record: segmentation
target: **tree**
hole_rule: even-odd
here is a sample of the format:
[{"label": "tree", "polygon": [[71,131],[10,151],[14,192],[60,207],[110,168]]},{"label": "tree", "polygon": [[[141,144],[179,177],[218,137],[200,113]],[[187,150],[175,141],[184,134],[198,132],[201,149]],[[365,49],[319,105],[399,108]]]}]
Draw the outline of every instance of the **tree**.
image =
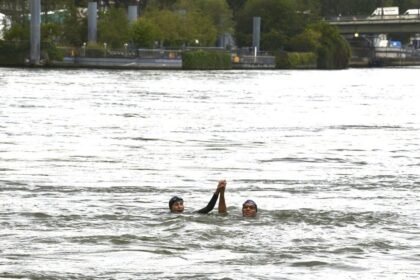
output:
[{"label": "tree", "polygon": [[202,45],[212,45],[215,43],[217,35],[217,30],[209,17],[197,12],[188,12],[180,10],[173,11],[166,9],[161,10],[149,10],[142,16],[151,22],[157,28],[161,44],[170,47],[181,47],[181,46],[194,44],[196,40]]},{"label": "tree", "polygon": [[87,18],[81,16],[77,9],[75,5],[71,4],[68,7],[68,11],[63,23],[63,33],[62,38],[63,42],[61,43],[67,44],[71,46],[78,47],[84,44],[82,43],[87,41]]},{"label": "tree", "polygon": [[204,17],[210,18],[213,24],[217,30],[217,35],[222,35],[226,33],[233,33],[233,25],[232,12],[229,7],[225,0],[196,0],[192,1],[188,0],[180,0],[176,6],[175,4],[175,9],[184,10],[188,13],[196,13],[200,14]]},{"label": "tree", "polygon": [[129,39],[129,22],[124,9],[112,8],[100,14],[98,24],[98,37],[99,41],[109,44],[111,47],[115,48],[123,46]]},{"label": "tree", "polygon": [[151,21],[146,18],[142,17],[137,20],[130,28],[130,37],[132,42],[138,47],[146,48],[150,48],[155,46],[155,42],[158,41],[161,37],[158,29]]},{"label": "tree", "polygon": [[257,16],[261,17],[261,49],[268,50],[273,50],[284,47],[287,43],[289,38],[302,31],[306,27],[302,24],[303,20],[303,15],[296,12],[297,8],[296,3],[292,0],[248,0],[241,11],[237,15],[236,39],[239,46],[250,46],[252,38],[252,25],[253,17]]},{"label": "tree", "polygon": [[337,28],[324,22],[321,22],[309,27],[314,31],[319,33],[319,44],[316,51],[318,57],[317,60],[317,67],[320,69],[342,69],[347,67],[351,56],[351,51],[350,47],[348,43],[339,33]]},{"label": "tree", "polygon": [[147,0],[147,8],[152,9],[164,10],[165,9],[171,9],[173,6],[177,1],[178,0]]},{"label": "tree", "polygon": [[159,36],[159,40],[162,45],[171,46],[179,46],[183,44],[184,40],[181,35],[182,23],[180,15],[172,11],[164,9],[166,10],[155,10],[147,12],[144,16],[147,19],[157,28]]},{"label": "tree", "polygon": [[201,13],[197,12],[188,12],[186,16],[183,17],[181,21],[183,22],[181,32],[181,36],[185,42],[189,45],[196,44],[203,46],[214,46],[216,42],[217,36],[217,28],[213,23],[210,17],[206,16]]},{"label": "tree", "polygon": [[233,13],[234,16],[238,10],[239,11],[242,7],[243,7],[247,0],[227,0],[227,2],[229,6]]},{"label": "tree", "polygon": [[28,38],[30,38],[30,30],[29,25],[27,22],[26,24],[15,23],[9,29],[5,31],[4,35],[4,39],[7,41],[29,41]]},{"label": "tree", "polygon": [[319,47],[320,47],[320,43],[321,33],[312,28],[306,28],[303,32],[295,36],[290,40],[288,45],[287,48],[289,51],[304,52],[316,52]]}]

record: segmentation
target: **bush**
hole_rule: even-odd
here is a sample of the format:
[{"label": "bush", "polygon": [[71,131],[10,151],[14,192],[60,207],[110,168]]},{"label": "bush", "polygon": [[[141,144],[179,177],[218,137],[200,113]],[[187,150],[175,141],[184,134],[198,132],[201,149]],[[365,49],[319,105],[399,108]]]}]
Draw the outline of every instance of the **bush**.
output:
[{"label": "bush", "polygon": [[42,57],[40,58],[45,60],[47,64],[53,61],[62,61],[64,57],[64,51],[61,49],[60,49],[54,44],[50,42],[42,42],[41,45]]},{"label": "bush", "polygon": [[183,69],[190,70],[206,70],[227,69],[232,69],[230,54],[223,52],[212,52],[200,50],[198,51],[188,51],[183,53],[182,58],[182,65]]},{"label": "bush", "polygon": [[[0,65],[9,66],[21,66],[27,64],[27,61],[30,57],[30,43],[27,41],[0,41]],[[53,44],[49,42],[41,42],[41,60],[48,64],[52,61],[59,61],[63,60],[64,55],[63,51],[59,49]]]},{"label": "bush", "polygon": [[325,23],[319,23],[313,27],[316,31],[320,32],[321,36],[319,40],[320,44],[317,50],[317,67],[320,69],[342,69],[347,68],[350,60],[351,54],[351,50],[349,44],[339,33],[336,27],[330,25]]},{"label": "bush", "polygon": [[320,41],[321,33],[314,30],[310,28],[306,28],[303,32],[291,38],[287,46],[287,49],[291,51],[300,52],[315,52],[319,46]]},{"label": "bush", "polygon": [[100,13],[98,23],[98,40],[101,42],[107,43],[109,47],[117,48],[121,46],[129,40],[129,22],[124,10],[121,8],[111,8],[106,11],[102,13]]},{"label": "bush", "polygon": [[20,66],[25,64],[25,60],[29,57],[30,46],[28,41],[0,41],[0,65],[9,66]]},{"label": "bush", "polygon": [[286,52],[282,52],[276,55],[276,68],[281,69],[306,69],[315,68],[317,64],[317,57],[315,53],[311,52],[292,52],[288,53]]},{"label": "bush", "polygon": [[155,47],[155,41],[159,41],[159,29],[150,21],[145,18],[141,18],[131,25],[130,32],[131,39],[137,47],[144,48],[151,48]]},{"label": "bush", "polygon": [[104,47],[97,44],[90,43],[86,46],[85,55],[87,57],[104,57],[105,55],[105,51],[106,51]]}]

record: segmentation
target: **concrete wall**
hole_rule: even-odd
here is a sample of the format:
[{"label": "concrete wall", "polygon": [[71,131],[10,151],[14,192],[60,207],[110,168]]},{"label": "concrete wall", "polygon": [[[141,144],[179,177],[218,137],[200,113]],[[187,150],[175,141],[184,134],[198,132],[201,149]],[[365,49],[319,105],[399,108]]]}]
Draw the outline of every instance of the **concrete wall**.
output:
[{"label": "concrete wall", "polygon": [[95,2],[89,2],[88,5],[88,42],[91,43],[96,43],[97,39],[97,3]]}]

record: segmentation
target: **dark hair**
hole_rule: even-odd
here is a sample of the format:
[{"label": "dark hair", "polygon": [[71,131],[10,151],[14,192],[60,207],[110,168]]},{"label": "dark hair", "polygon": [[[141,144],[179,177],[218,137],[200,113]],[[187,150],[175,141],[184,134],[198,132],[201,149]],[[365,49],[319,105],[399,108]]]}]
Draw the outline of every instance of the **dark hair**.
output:
[{"label": "dark hair", "polygon": [[247,204],[253,204],[251,205],[255,206],[256,212],[258,211],[257,205],[254,201],[249,199],[250,200],[246,200],[243,204],[242,207],[243,207]]},{"label": "dark hair", "polygon": [[183,201],[183,200],[182,198],[177,196],[173,196],[169,201],[169,209],[172,209],[172,205],[176,202],[179,201]]}]

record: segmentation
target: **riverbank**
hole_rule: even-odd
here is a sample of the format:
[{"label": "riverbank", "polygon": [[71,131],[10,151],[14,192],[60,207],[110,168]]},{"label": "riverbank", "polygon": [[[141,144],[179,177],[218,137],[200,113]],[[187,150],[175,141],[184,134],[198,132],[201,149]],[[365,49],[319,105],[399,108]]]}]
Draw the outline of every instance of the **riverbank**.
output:
[{"label": "riverbank", "polygon": [[[156,59],[152,58],[109,58],[71,57],[66,57],[61,61],[54,61],[49,64],[50,67],[71,68],[99,68],[122,69],[139,69],[178,70],[183,70],[182,59],[178,58],[160,58]],[[244,57],[237,62],[232,62],[232,69],[250,69],[254,70],[275,69],[275,58],[270,56],[263,56],[259,57]]]},{"label": "riverbank", "polygon": [[[130,69],[134,70],[138,69],[149,70],[182,70],[182,59],[122,59],[110,58],[106,59],[102,58],[75,58],[67,57],[61,62],[55,61],[50,64],[49,67],[68,68],[96,68],[119,69]],[[366,57],[364,58],[355,58],[350,60],[349,64],[349,68],[361,68],[384,67],[415,66],[420,66],[420,60],[416,59],[398,58],[384,58],[373,61]],[[276,65],[273,63],[257,63],[247,62],[245,63],[232,63],[232,69],[255,70],[272,70],[276,69]],[[311,65],[305,65],[301,67],[291,68],[295,70],[316,70],[317,68],[315,64]]]},{"label": "riverbank", "polygon": [[[119,69],[142,70],[183,70],[182,58],[178,57],[172,58],[150,58],[128,57],[95,57],[65,56],[62,61],[53,61],[46,63],[42,63],[39,65],[31,65],[27,63],[20,65],[0,65],[0,67],[38,67],[61,68],[82,68],[105,69]],[[403,55],[393,55],[388,52],[388,55],[379,55],[373,59],[368,57],[352,57],[349,63],[349,68],[391,67],[412,66],[420,66],[420,59],[417,57],[410,57]],[[277,69],[274,56],[269,56],[244,56],[233,59],[231,69],[238,70],[272,70]],[[302,70],[317,70],[316,63],[311,64],[299,65],[287,69]]]}]

